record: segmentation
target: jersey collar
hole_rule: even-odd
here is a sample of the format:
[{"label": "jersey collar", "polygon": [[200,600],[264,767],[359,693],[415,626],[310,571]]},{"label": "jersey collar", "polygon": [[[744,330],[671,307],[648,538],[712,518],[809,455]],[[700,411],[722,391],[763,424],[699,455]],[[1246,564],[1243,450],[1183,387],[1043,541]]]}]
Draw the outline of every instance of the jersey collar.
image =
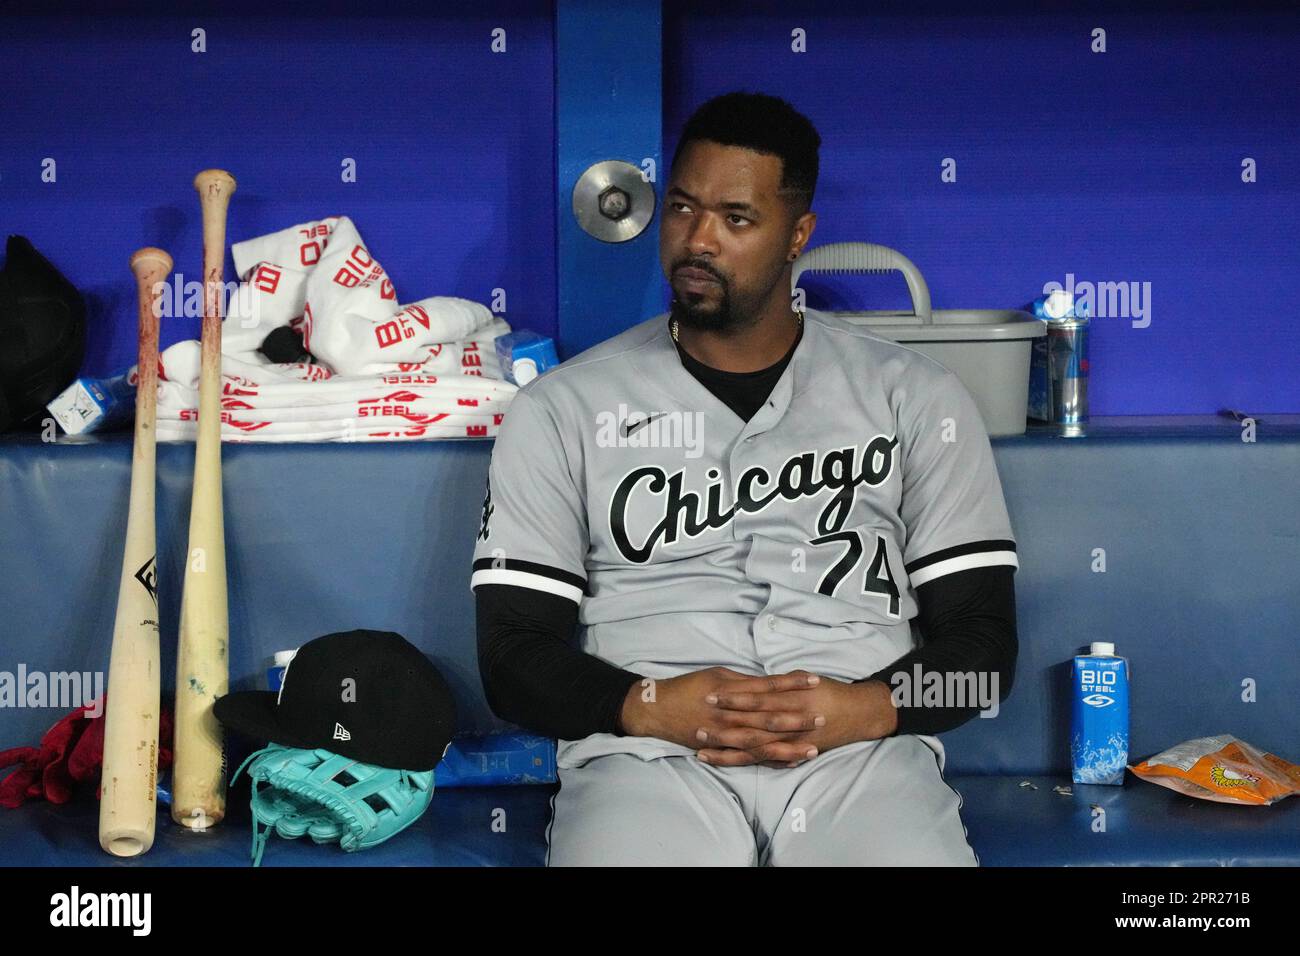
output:
[{"label": "jersey collar", "polygon": [[669,328],[669,312],[662,313],[656,320],[658,331],[653,343],[653,354],[656,361],[664,362],[670,370],[661,389],[679,404],[710,410],[744,428],[745,435],[766,431],[783,417],[793,398],[805,391],[812,383],[813,354],[820,346],[823,334],[820,314],[808,308],[805,312],[803,333],[790,360],[766,402],[746,424],[727,405],[715,396],[684,367]]}]

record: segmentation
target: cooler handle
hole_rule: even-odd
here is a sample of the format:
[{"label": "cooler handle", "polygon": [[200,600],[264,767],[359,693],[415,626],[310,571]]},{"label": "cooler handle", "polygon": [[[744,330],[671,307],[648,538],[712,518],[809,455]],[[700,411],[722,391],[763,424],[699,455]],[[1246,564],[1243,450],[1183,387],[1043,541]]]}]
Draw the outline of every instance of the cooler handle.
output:
[{"label": "cooler handle", "polygon": [[792,290],[796,287],[802,274],[806,272],[841,274],[881,274],[893,271],[901,272],[907,283],[913,304],[913,312],[900,312],[884,310],[857,312],[853,314],[874,317],[911,318],[914,324],[932,325],[931,301],[928,288],[918,268],[906,257],[894,249],[873,243],[859,242],[843,242],[823,245],[804,252],[792,266]]}]

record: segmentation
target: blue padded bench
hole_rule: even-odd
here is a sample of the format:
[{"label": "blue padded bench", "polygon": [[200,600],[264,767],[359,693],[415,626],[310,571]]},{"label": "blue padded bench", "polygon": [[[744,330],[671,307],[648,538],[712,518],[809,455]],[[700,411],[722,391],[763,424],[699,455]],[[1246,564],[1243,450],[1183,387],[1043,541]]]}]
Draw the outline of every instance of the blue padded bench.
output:
[{"label": "blue padded bench", "polygon": [[[1086,437],[1065,439],[1043,426],[993,443],[1022,562],[1016,577],[1021,649],[1015,689],[995,719],[976,719],[945,736],[948,779],[963,796],[962,818],[983,865],[1300,864],[1300,797],[1261,809],[1196,801],[1129,776],[1123,787],[1075,787],[1069,796],[1052,789],[1068,782],[1066,675],[1069,657],[1092,640],[1114,641],[1133,666],[1133,759],[1193,737],[1226,732],[1298,761],[1297,703],[1300,698],[1300,524],[1295,489],[1300,467],[1300,416],[1266,416],[1254,443],[1241,443],[1238,425],[1209,418],[1097,420]],[[362,627],[399,631],[424,649],[442,669],[459,700],[462,730],[481,733],[508,728],[486,708],[477,676],[468,571],[491,442],[223,446],[234,688],[257,689],[269,654],[327,632]],[[0,670],[105,670],[111,637],[129,478],[130,434],[46,445],[30,435],[0,439],[0,649]],[[358,855],[272,838],[262,865],[535,865],[543,862],[551,785],[439,790],[428,813],[412,831]],[[138,861],[116,861],[98,850],[93,798],[59,807],[37,802],[0,814],[0,865],[248,865],[249,834],[246,783],[233,793],[228,824],[197,836],[161,821],[154,850]],[[158,446],[158,540],[163,634],[174,641],[194,446],[178,443]],[[0,749],[37,740],[62,710],[0,710]],[[1241,683],[1249,677],[1257,683],[1257,703],[1241,702]],[[163,640],[163,674],[174,669],[174,645]],[[1093,832],[1094,805],[1105,809],[1105,832]],[[1093,572],[1094,549],[1105,549],[1106,572]],[[506,833],[491,827],[496,812],[505,812]]]}]

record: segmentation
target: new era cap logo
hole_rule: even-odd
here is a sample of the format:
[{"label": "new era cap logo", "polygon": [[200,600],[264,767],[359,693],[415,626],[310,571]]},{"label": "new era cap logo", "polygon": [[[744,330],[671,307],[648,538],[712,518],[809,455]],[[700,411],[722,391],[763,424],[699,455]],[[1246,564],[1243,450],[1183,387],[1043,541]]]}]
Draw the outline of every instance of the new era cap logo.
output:
[{"label": "new era cap logo", "polygon": [[336,722],[332,738],[336,740],[347,741],[351,739],[351,734],[340,724]]}]

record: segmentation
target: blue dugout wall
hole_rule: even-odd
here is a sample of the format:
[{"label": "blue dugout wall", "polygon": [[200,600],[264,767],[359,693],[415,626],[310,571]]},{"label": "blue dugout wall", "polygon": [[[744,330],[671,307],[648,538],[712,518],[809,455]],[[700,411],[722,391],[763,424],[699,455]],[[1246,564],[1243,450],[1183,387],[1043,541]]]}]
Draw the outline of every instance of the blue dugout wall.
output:
[{"label": "blue dugout wall", "polygon": [[[1118,315],[1098,316],[1092,334],[1092,414],[1207,414],[1227,406],[1259,414],[1300,411],[1290,285],[1299,268],[1300,15],[1291,4],[1001,4],[994,16],[959,3],[694,3],[563,0],[461,4],[223,4],[170,13],[140,4],[47,5],[39,15],[6,13],[0,44],[0,228],[29,236],[90,298],[91,322],[85,371],[106,374],[134,361],[133,290],[125,261],[141,245],[168,247],[182,273],[198,272],[198,205],[189,182],[199,168],[228,167],[240,180],[228,227],[231,242],[331,214],[349,214],[405,301],[442,293],[488,301],[500,290],[511,323],[556,336],[566,357],[665,307],[654,222],[636,241],[600,244],[577,228],[570,210],[571,186],[584,168],[604,158],[656,164],[660,197],[681,123],[708,96],[738,88],[782,95],[815,122],[823,138],[815,243],[858,239],[898,248],[923,270],[937,308],[1021,308],[1050,282],[1107,288]],[[896,276],[814,286],[810,304],[832,308],[905,308],[905,284]],[[161,344],[197,336],[197,320],[172,320]]]}]

